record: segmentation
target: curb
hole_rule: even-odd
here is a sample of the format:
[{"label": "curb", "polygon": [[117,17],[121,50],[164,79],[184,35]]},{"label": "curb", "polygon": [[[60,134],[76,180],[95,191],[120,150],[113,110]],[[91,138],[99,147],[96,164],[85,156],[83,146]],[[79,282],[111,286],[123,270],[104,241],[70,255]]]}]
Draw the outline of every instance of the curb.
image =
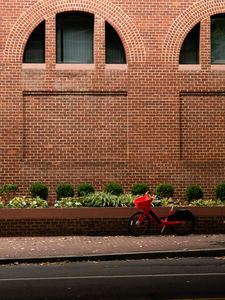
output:
[{"label": "curb", "polygon": [[206,249],[184,250],[159,251],[139,252],[120,253],[100,254],[81,255],[77,256],[76,255],[70,256],[56,256],[34,257],[8,258],[0,258],[0,265],[9,264],[21,264],[25,263],[29,264],[42,263],[71,262],[94,261],[105,261],[122,260],[153,259],[173,258],[196,257],[218,257],[225,256],[225,248],[215,248],[213,249]]}]

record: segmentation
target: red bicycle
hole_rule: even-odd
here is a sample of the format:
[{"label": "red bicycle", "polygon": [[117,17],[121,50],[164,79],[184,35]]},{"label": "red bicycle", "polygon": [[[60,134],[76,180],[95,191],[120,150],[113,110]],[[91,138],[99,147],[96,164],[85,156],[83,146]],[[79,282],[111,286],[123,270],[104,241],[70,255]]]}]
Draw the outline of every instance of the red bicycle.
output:
[{"label": "red bicycle", "polygon": [[195,218],[191,211],[187,209],[179,209],[173,212],[173,205],[170,211],[168,217],[164,219],[162,219],[157,215],[153,209],[154,204],[153,206],[152,201],[157,197],[154,195],[149,196],[148,191],[145,195],[135,199],[134,202],[136,208],[143,210],[138,212],[137,212],[130,217],[128,223],[128,230],[131,235],[138,236],[145,234],[148,230],[151,224],[151,220],[158,224],[161,229],[162,227],[161,234],[166,227],[170,227],[173,233],[177,235],[186,235],[192,233],[195,225]]}]

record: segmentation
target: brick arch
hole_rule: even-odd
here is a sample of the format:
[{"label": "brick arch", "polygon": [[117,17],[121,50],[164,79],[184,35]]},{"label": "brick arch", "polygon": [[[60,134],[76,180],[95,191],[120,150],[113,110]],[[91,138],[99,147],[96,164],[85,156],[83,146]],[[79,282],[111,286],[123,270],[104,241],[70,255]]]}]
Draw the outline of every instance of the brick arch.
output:
[{"label": "brick arch", "polygon": [[65,11],[82,11],[91,13],[100,16],[114,26],[123,41],[126,50],[126,54],[128,62],[141,62],[145,61],[146,54],[143,40],[134,24],[131,20],[124,12],[124,11],[117,6],[106,0],[103,1],[99,0],[80,0],[79,2],[76,0],[44,0],[46,1],[41,1],[35,4],[19,18],[13,27],[8,37],[5,48],[4,55],[4,61],[20,62],[23,54],[25,44],[32,31],[36,28],[36,26],[44,20],[46,20],[58,13]]},{"label": "brick arch", "polygon": [[162,61],[177,64],[179,59],[179,54],[181,46],[188,32],[198,23],[202,20],[212,15],[225,12],[225,4],[224,0],[214,0],[208,1],[202,0],[197,2],[192,5],[179,16],[174,22],[170,28],[168,32],[164,41],[162,52]]}]

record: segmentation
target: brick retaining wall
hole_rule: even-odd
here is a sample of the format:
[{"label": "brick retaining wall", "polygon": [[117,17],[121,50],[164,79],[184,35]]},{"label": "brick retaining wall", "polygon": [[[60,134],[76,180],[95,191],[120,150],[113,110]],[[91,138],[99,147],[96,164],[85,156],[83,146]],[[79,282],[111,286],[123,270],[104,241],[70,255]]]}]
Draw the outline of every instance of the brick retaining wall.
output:
[{"label": "brick retaining wall", "polygon": [[[133,214],[136,210],[133,208],[88,208],[66,209],[1,209],[0,214],[0,236],[46,236],[69,235],[127,235],[127,223],[129,216]],[[211,208],[201,207],[190,208],[196,217],[196,227],[194,233],[200,234],[215,233],[225,233],[225,207],[215,207]],[[167,215],[169,210],[168,208],[156,208],[157,213],[162,217]],[[160,230],[153,224],[150,229],[149,234],[160,234]],[[168,229],[166,233],[171,233]]]}]

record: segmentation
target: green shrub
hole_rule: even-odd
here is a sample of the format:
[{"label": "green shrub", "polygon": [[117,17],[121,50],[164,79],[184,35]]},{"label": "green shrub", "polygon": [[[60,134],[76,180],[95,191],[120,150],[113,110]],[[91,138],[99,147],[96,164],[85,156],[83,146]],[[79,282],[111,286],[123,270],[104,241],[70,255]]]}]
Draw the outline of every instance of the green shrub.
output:
[{"label": "green shrub", "polygon": [[81,197],[95,192],[95,188],[92,184],[88,183],[84,183],[80,184],[77,188],[77,191],[78,197]]},{"label": "green shrub", "polygon": [[219,200],[225,201],[225,183],[223,182],[221,182],[221,183],[217,185],[215,190],[216,194],[216,199],[221,199]]},{"label": "green shrub", "polygon": [[57,198],[58,202],[61,198],[69,197],[73,197],[74,195],[74,190],[72,185],[67,183],[62,183],[58,185],[56,189]]},{"label": "green shrub", "polygon": [[44,184],[39,182],[38,182],[31,184],[29,188],[29,192],[30,192],[32,198],[40,197],[42,199],[47,200],[48,194],[48,189],[47,185]]},{"label": "green shrub", "polygon": [[159,196],[159,197],[166,198],[172,198],[174,194],[174,187],[170,184],[166,183],[162,183],[158,185],[157,185],[155,190],[155,194]]},{"label": "green shrub", "polygon": [[202,188],[198,185],[191,185],[189,186],[188,186],[185,193],[186,197],[186,199],[187,199],[189,203],[194,200],[202,199],[203,197],[203,192]]},{"label": "green shrub", "polygon": [[123,194],[123,189],[122,185],[116,182],[111,182],[107,184],[106,184],[104,188],[104,191],[107,193],[109,193],[113,195],[118,195]]},{"label": "green shrub", "polygon": [[143,183],[137,183],[133,185],[131,189],[131,194],[136,195],[144,195],[148,190],[149,192],[149,186],[147,184]]},{"label": "green shrub", "polygon": [[60,201],[56,201],[55,205],[53,206],[56,208],[71,208],[83,206],[82,205],[81,201],[80,203],[80,198],[68,197],[64,197],[66,198],[61,198]]}]

